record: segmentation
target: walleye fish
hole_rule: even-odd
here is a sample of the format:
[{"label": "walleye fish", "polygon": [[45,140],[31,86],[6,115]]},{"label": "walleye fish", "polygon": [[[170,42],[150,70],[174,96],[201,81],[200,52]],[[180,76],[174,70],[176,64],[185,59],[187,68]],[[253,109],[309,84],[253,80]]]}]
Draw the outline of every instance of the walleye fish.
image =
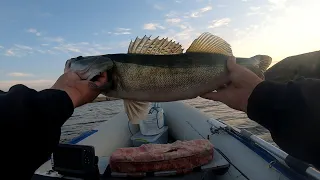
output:
[{"label": "walleye fish", "polygon": [[[208,33],[203,33],[196,39],[192,43],[184,54],[181,45],[171,40],[148,37],[138,38],[130,42],[127,53],[92,56],[72,58],[66,61],[66,68],[78,74],[82,79],[91,80],[102,72],[107,72],[108,82],[102,89],[102,94],[111,97],[123,99],[125,110],[131,123],[137,124],[148,115],[149,102],[160,102],[175,101],[195,98],[206,93],[216,90],[220,86],[229,82],[227,68],[226,64],[228,57],[233,56],[232,50],[230,46],[226,41],[219,37]],[[264,55],[257,55],[250,58],[237,58],[237,63],[248,68],[262,78],[264,72],[272,62],[271,57]]]},{"label": "walleye fish", "polygon": [[282,83],[286,83],[292,80],[298,79],[298,78],[302,77],[307,78],[311,78],[320,79],[320,51],[313,51],[315,52],[310,52],[293,56],[290,56],[280,61],[268,69],[265,73],[265,79],[271,81],[279,82]]}]

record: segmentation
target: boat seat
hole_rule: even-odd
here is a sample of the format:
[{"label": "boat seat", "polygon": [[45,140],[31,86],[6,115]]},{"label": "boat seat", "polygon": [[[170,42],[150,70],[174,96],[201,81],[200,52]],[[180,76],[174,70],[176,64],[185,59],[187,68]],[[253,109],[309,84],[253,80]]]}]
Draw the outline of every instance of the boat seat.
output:
[{"label": "boat seat", "polygon": [[[143,179],[163,179],[166,175],[165,179],[202,179],[197,177],[202,177],[207,173],[211,173],[218,176],[219,175],[223,175],[228,170],[230,165],[229,163],[223,156],[220,152],[215,149],[214,154],[214,159],[207,164],[204,165],[200,167],[193,170],[193,172],[182,175],[175,176],[173,171],[166,171],[151,173],[145,173]],[[101,175],[101,179],[111,180],[115,179],[119,179],[121,177],[130,177],[125,173],[119,173],[111,172],[110,166],[109,165],[109,161],[110,157],[99,157],[99,161],[98,165],[100,174]],[[170,176],[167,175],[169,174]]]}]

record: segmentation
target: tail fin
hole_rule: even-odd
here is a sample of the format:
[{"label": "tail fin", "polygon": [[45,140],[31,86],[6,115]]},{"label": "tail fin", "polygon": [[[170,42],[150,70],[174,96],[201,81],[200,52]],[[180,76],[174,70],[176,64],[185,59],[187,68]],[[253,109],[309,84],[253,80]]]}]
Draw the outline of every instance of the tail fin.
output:
[{"label": "tail fin", "polygon": [[259,62],[258,65],[260,70],[264,73],[268,68],[271,64],[272,62],[272,58],[270,56],[266,55],[257,55],[252,57],[250,57],[258,61]]},{"label": "tail fin", "polygon": [[237,64],[241,65],[245,67],[254,73],[259,77],[262,79],[266,79],[265,78],[264,74],[267,69],[270,65],[272,61],[272,59],[270,56],[264,55],[257,55],[250,58],[236,58],[237,60]]},{"label": "tail fin", "polygon": [[248,66],[244,66],[255,74],[260,78],[264,80],[265,78],[264,73],[261,69],[256,67],[257,66],[251,65],[246,65]]}]

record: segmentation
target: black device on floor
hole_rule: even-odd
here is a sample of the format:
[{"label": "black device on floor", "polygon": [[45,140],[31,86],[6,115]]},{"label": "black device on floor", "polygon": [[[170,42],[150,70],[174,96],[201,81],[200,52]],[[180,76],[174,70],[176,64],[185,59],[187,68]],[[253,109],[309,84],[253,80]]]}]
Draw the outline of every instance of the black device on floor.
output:
[{"label": "black device on floor", "polygon": [[95,155],[95,150],[93,146],[81,145],[63,144],[59,144],[55,151],[53,152],[52,159],[52,169],[62,175],[77,177],[84,177],[91,176],[97,173],[99,174],[97,165],[98,161],[98,159]]}]

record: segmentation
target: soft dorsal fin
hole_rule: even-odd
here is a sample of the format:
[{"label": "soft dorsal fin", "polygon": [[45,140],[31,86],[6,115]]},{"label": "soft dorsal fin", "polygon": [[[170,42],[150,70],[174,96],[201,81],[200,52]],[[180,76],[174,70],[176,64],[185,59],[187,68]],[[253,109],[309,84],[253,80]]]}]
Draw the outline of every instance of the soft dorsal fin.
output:
[{"label": "soft dorsal fin", "polygon": [[158,36],[154,39],[150,39],[151,35],[150,37],[145,36],[141,39],[137,37],[134,42],[131,41],[128,48],[128,53],[133,54],[150,54],[159,55],[174,54],[178,54],[183,52],[182,45],[171,40],[169,42],[168,38],[160,40]]},{"label": "soft dorsal fin", "polygon": [[269,66],[270,66],[272,62],[272,58],[270,56],[264,55],[258,55],[251,57],[255,59],[260,63],[258,63],[259,69],[263,72],[265,72]]},{"label": "soft dorsal fin", "polygon": [[233,56],[232,50],[231,47],[226,41],[219,37],[211,34],[207,32],[204,32],[206,33],[202,33],[197,39],[195,39],[187,50],[186,52],[198,52],[211,53],[222,54],[228,56]]}]

